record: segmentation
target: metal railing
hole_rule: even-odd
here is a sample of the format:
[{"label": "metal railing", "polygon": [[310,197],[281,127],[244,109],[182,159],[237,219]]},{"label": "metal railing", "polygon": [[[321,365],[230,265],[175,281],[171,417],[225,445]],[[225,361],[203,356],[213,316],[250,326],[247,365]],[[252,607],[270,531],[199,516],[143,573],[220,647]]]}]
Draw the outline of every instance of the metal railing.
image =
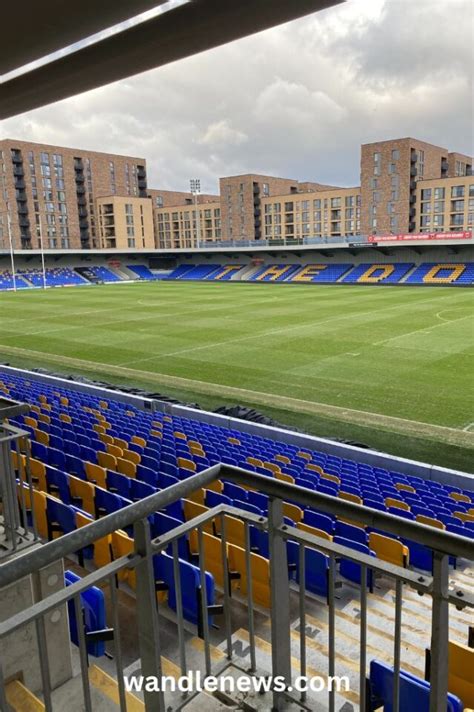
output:
[{"label": "metal railing", "polygon": [[[227,558],[226,515],[241,519],[245,525],[245,551],[248,588],[246,596],[250,655],[250,674],[256,671],[256,657],[249,532],[251,525],[269,532],[271,604],[270,608],[272,668],[268,674],[283,677],[288,688],[292,683],[290,612],[290,591],[286,541],[298,542],[299,550],[300,582],[305,581],[305,548],[314,549],[329,556],[328,597],[329,634],[328,676],[333,676],[337,659],[335,615],[336,563],[341,557],[361,565],[360,613],[359,688],[360,709],[365,710],[366,695],[367,587],[366,573],[370,570],[393,581],[395,591],[393,711],[400,712],[399,679],[402,637],[403,585],[432,598],[431,617],[430,712],[438,712],[446,706],[448,671],[449,606],[474,608],[474,597],[467,591],[449,588],[449,555],[474,561],[474,541],[466,538],[341,499],[227,465],[216,465],[172,486],[14,559],[0,566],[0,589],[28,575],[37,576],[40,569],[57,560],[69,556],[117,530],[133,526],[134,552],[85,575],[80,581],[43,599],[0,623],[0,651],[5,637],[34,622],[36,628],[46,712],[52,712],[48,646],[44,634],[44,616],[73,600],[79,621],[80,593],[104,581],[109,586],[114,632],[115,659],[121,712],[127,712],[122,650],[118,610],[117,574],[134,569],[136,577],[136,614],[141,670],[144,677],[161,675],[160,629],[153,562],[153,557],[171,545],[176,593],[179,659],[182,675],[188,674],[178,552],[178,540],[197,529],[201,591],[200,600],[205,672],[211,674],[212,666],[205,579],[206,565],[203,546],[203,530],[210,521],[220,520],[223,578],[223,612],[226,647],[226,660],[214,665],[213,675],[222,672],[232,660],[232,604]],[[431,576],[385,562],[287,525],[283,516],[283,503],[287,501],[315,508],[423,544],[433,551],[433,572]],[[219,478],[254,488],[269,496],[268,518],[222,504],[184,523],[158,538],[152,539],[148,516],[210,484]],[[93,712],[87,665],[87,644],[83,629],[78,634],[85,711]],[[304,586],[301,582],[299,595],[300,641],[300,675],[306,675],[306,599]],[[164,692],[145,692],[144,701],[147,712],[165,712]],[[282,708],[290,692],[273,690],[273,707],[277,710]],[[7,709],[3,675],[2,653],[0,657],[0,709]],[[327,702],[330,712],[335,710],[336,692],[329,688]]]},{"label": "metal railing", "polygon": [[[29,411],[28,406],[5,398],[0,397],[0,500],[2,504],[2,510],[0,518],[0,562],[21,549],[39,540],[33,511],[31,521],[28,521],[26,509],[26,497],[33,498],[33,486],[30,468],[30,446],[29,433],[6,423],[2,422],[4,418],[14,417]],[[22,480],[25,486],[21,488],[20,497],[17,497],[16,474],[12,464],[11,452],[14,448],[18,452],[22,451],[24,459],[22,466]]]}]

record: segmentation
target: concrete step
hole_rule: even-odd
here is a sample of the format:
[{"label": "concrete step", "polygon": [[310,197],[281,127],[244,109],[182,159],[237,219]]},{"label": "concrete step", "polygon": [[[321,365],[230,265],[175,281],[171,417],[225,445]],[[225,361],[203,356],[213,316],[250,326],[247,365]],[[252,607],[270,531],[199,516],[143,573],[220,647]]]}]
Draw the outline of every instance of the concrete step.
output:
[{"label": "concrete step", "polygon": [[15,680],[7,684],[6,689],[6,695],[8,704],[12,712],[44,712],[45,707],[42,701],[37,697],[19,680]]},{"label": "concrete step", "polygon": [[[96,665],[92,665],[89,670],[89,677],[91,685],[117,706],[119,706],[119,690],[117,680]],[[144,712],[145,709],[144,702],[130,692],[126,692],[126,698],[127,712]]]},{"label": "concrete step", "polygon": [[[68,710],[76,712],[84,712],[85,708],[83,695],[82,678],[78,675],[59,687],[52,692],[52,704],[53,710]],[[93,686],[92,681],[90,686],[92,709],[96,712],[118,712],[118,705],[111,699],[107,695],[103,690]]]}]

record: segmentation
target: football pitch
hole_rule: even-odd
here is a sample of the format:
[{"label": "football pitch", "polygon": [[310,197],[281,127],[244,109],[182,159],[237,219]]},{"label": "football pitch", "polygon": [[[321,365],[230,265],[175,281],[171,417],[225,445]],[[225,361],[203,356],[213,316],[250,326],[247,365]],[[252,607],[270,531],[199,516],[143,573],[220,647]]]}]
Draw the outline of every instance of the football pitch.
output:
[{"label": "football pitch", "polygon": [[248,404],[284,423],[318,435],[354,439],[393,453],[469,470],[474,444],[474,420],[473,397],[474,351],[473,290],[438,287],[401,287],[156,282],[0,293],[0,361],[20,366],[42,366],[58,372],[82,374],[111,382],[140,386],[210,408],[225,404]]}]

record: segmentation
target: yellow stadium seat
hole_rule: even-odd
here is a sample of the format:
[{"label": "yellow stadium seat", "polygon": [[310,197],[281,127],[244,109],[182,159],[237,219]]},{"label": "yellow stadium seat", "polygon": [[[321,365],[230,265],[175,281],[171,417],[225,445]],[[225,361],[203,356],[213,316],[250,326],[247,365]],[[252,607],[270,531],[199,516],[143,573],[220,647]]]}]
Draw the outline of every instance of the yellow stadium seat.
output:
[{"label": "yellow stadium seat", "polygon": [[395,488],[400,491],[405,491],[416,494],[416,492],[415,488],[411,486],[404,483],[395,483]]},{"label": "yellow stadium seat", "polygon": [[460,698],[464,704],[470,707],[474,707],[474,649],[460,643],[450,641],[448,649],[448,690]]},{"label": "yellow stadium seat", "polygon": [[237,445],[241,445],[241,441],[239,439],[232,437],[228,437],[227,440],[230,444]]},{"label": "yellow stadium seat", "polygon": [[106,452],[99,451],[97,455],[99,465],[109,470],[116,471],[117,467],[117,458],[114,456]]},{"label": "yellow stadium seat", "polygon": [[127,450],[123,450],[123,459],[124,459],[128,460],[136,465],[140,464],[141,460],[141,458],[140,454],[134,451]]},{"label": "yellow stadium seat", "polygon": [[[269,561],[258,554],[250,552],[250,565],[252,580],[252,599],[254,603],[268,609],[271,604]],[[233,544],[228,544],[228,558],[230,571],[239,573],[238,587],[242,596],[247,596],[248,584],[246,562],[246,553],[244,549]]]},{"label": "yellow stadium seat", "polygon": [[179,431],[175,431],[173,434],[175,439],[187,440],[187,437],[183,432]]},{"label": "yellow stadium seat", "polygon": [[263,467],[268,470],[275,474],[282,472],[280,466],[274,463],[268,462],[263,462]]},{"label": "yellow stadium seat", "polygon": [[37,442],[47,446],[49,446],[49,434],[41,430],[35,428],[34,433],[35,439]]},{"label": "yellow stadium seat", "polygon": [[[99,568],[111,562],[111,535],[106,536],[98,539],[93,544],[93,558],[95,565]],[[79,528],[91,523],[93,519],[80,512],[76,512],[76,526]]]},{"label": "yellow stadium seat", "polygon": [[105,428],[103,434],[102,432],[98,434],[99,440],[106,444],[107,445],[113,445],[114,441],[113,437],[105,433]]},{"label": "yellow stadium seat", "polygon": [[338,476],[322,472],[320,476],[321,478],[322,479],[330,481],[335,483],[340,484],[341,480]]},{"label": "yellow stadium seat", "polygon": [[200,488],[196,490],[187,495],[187,499],[190,501],[197,503],[204,506],[205,502],[205,490],[202,488]]},{"label": "yellow stadium seat", "polygon": [[274,456],[274,459],[278,461],[288,465],[291,464],[291,460],[287,456],[279,454],[278,454]]},{"label": "yellow stadium seat", "polygon": [[81,500],[80,508],[92,515],[95,516],[95,486],[91,483],[70,475],[69,478],[69,489],[72,498]]},{"label": "yellow stadium seat", "polygon": [[204,565],[204,569],[213,575],[216,583],[220,587],[224,587],[224,571],[222,555],[222,543],[220,539],[206,532],[203,532],[203,543]]},{"label": "yellow stadium seat", "polygon": [[103,489],[107,489],[106,473],[106,469],[103,467],[94,463],[86,462],[84,463],[86,476],[88,480],[94,484],[96,484]]},{"label": "yellow stadium seat", "polygon": [[128,449],[128,443],[125,439],[117,437],[113,437],[113,444],[119,448],[123,451]]},{"label": "yellow stadium seat", "polygon": [[275,473],[275,478],[285,482],[287,482],[291,484],[295,484],[295,480],[294,477],[285,473],[284,473],[279,472]]},{"label": "yellow stadium seat", "polygon": [[260,459],[250,456],[246,458],[246,461],[247,463],[256,467],[263,467],[263,463]]},{"label": "yellow stadium seat", "polygon": [[464,522],[474,522],[474,514],[472,515],[459,511],[455,511],[457,512],[454,512],[453,516],[458,518],[462,520]]},{"label": "yellow stadium seat", "polygon": [[302,451],[298,451],[296,454],[296,456],[307,460],[311,460],[312,458],[312,456],[308,453]]},{"label": "yellow stadium seat", "polygon": [[44,413],[40,413],[38,416],[38,421],[41,422],[48,424],[52,423],[51,422],[51,417]]},{"label": "yellow stadium seat", "polygon": [[467,514],[473,516],[474,516],[474,508],[471,508],[467,510]]},{"label": "yellow stadium seat", "polygon": [[60,413],[59,418],[62,422],[69,424],[73,423],[72,422],[72,419],[70,415],[64,413]]},{"label": "yellow stadium seat", "polygon": [[310,472],[314,472],[321,475],[325,473],[324,472],[323,469],[319,466],[315,464],[311,463],[308,463],[305,467],[304,469],[310,471]]},{"label": "yellow stadium seat", "polygon": [[[33,501],[31,501],[30,491],[27,486],[23,486],[23,500],[27,511],[30,512],[34,509],[34,514],[38,535],[42,538],[48,540],[48,525],[46,509],[46,504],[47,496],[45,492],[41,492],[37,490],[32,490]],[[20,488],[22,485],[18,483],[17,488],[19,501],[21,502],[21,492]]]},{"label": "yellow stadium seat", "polygon": [[105,410],[108,409],[108,405],[107,401],[102,400],[100,401],[99,402],[99,406],[100,408]]},{"label": "yellow stadium seat", "polygon": [[218,493],[222,493],[224,487],[223,483],[219,480],[216,480],[206,485],[206,490],[211,490]]},{"label": "yellow stadium seat", "polygon": [[136,478],[136,471],[137,465],[129,460],[119,457],[117,459],[117,472],[125,475],[132,478]]},{"label": "yellow stadium seat", "polygon": [[351,502],[359,504],[363,504],[363,501],[361,497],[352,493],[350,493],[343,491],[338,492],[338,497],[347,501],[351,501]]},{"label": "yellow stadium seat", "polygon": [[453,492],[452,492],[448,495],[453,499],[460,502],[470,503],[472,499],[468,496],[461,493]]},{"label": "yellow stadium seat", "polygon": [[377,557],[383,560],[398,566],[407,567],[409,563],[409,551],[408,547],[397,540],[387,536],[385,536],[375,532],[369,532],[369,548],[374,551]]},{"label": "yellow stadium seat", "polygon": [[[119,530],[112,533],[111,538],[111,548],[113,559],[115,560],[134,553],[134,540],[121,530]],[[124,581],[134,590],[136,586],[136,573],[134,569],[122,568],[117,575],[119,580]]]},{"label": "yellow stadium seat", "polygon": [[67,397],[61,396],[60,398],[60,402],[62,406],[68,407],[69,405],[69,400]]},{"label": "yellow stadium seat", "polygon": [[159,421],[153,420],[151,423],[152,427],[158,429],[162,430],[163,426],[161,422]]},{"label": "yellow stadium seat", "polygon": [[386,497],[384,501],[386,507],[392,507],[401,509],[406,511],[410,511],[410,506],[406,503],[404,501],[398,500],[390,497]]},{"label": "yellow stadium seat", "polygon": [[[46,477],[46,468],[44,464],[40,461],[34,458],[30,458],[30,471],[33,483],[37,485],[38,489],[44,492],[48,491],[47,490]],[[24,456],[22,456],[22,463],[26,462]]]},{"label": "yellow stadium seat", "polygon": [[285,516],[297,523],[302,521],[304,512],[299,506],[287,502],[283,502],[282,507],[284,517]]},{"label": "yellow stadium seat", "polygon": [[177,463],[178,467],[192,472],[196,472],[196,465],[193,461],[186,458],[180,457],[177,458]]},{"label": "yellow stadium seat", "polygon": [[152,429],[151,431],[150,429],[150,436],[156,438],[161,438],[161,440],[163,436],[161,431],[159,430]]},{"label": "yellow stadium seat", "polygon": [[123,456],[123,450],[114,443],[115,444],[106,444],[107,450],[107,452],[115,457],[120,458]]},{"label": "yellow stadium seat", "polygon": [[147,445],[147,441],[143,438],[139,436],[132,436],[131,439],[131,443],[132,443],[141,447],[145,448]]},{"label": "yellow stadium seat", "polygon": [[37,415],[41,414],[41,409],[39,406],[35,405],[30,405],[30,411],[36,414]]},{"label": "yellow stadium seat", "polygon": [[423,515],[417,515],[416,517],[416,521],[431,526],[441,529],[445,530],[445,526],[443,522],[434,518]]},{"label": "yellow stadium seat", "polygon": [[241,547],[245,548],[246,544],[245,531],[245,525],[243,521],[235,517],[226,514],[224,518],[225,522],[225,534],[226,542]]},{"label": "yellow stadium seat", "polygon": [[[99,434],[103,434],[105,433],[105,429],[102,425],[98,424],[94,424],[93,426],[93,430],[97,433]],[[112,441],[113,443],[113,440]]]},{"label": "yellow stadium seat", "polygon": [[312,535],[329,541],[333,541],[333,537],[325,531],[309,525],[302,522],[298,522],[296,527]]}]

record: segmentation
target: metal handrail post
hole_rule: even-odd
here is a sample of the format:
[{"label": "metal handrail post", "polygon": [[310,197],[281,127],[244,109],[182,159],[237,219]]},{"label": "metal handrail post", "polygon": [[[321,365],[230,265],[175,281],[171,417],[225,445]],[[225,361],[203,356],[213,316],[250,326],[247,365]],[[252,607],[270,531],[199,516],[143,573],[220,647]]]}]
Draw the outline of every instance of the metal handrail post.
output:
[{"label": "metal handrail post", "polygon": [[433,576],[431,634],[431,658],[430,679],[431,683],[430,700],[430,712],[438,712],[446,707],[446,702],[448,690],[448,655],[449,633],[449,556],[434,550],[433,555]]},{"label": "metal handrail post", "polygon": [[[140,519],[134,523],[134,537],[136,554],[142,557],[136,567],[137,624],[142,673],[144,677],[157,677],[160,681],[162,676],[159,632],[159,626],[153,562],[153,555],[151,547],[150,526],[147,519]],[[147,712],[165,712],[165,703],[163,691],[148,691],[145,685],[144,694],[145,707]]]},{"label": "metal handrail post", "polygon": [[[286,541],[281,534],[280,527],[284,524],[283,513],[283,504],[282,499],[271,497],[269,501],[268,516],[268,526],[270,565],[271,608],[270,610],[271,628],[272,660],[272,671],[273,677],[282,677],[287,687],[291,685],[291,647],[290,624],[290,598]],[[285,701],[285,693],[274,689],[273,696],[273,709],[278,710],[282,709]]]}]

